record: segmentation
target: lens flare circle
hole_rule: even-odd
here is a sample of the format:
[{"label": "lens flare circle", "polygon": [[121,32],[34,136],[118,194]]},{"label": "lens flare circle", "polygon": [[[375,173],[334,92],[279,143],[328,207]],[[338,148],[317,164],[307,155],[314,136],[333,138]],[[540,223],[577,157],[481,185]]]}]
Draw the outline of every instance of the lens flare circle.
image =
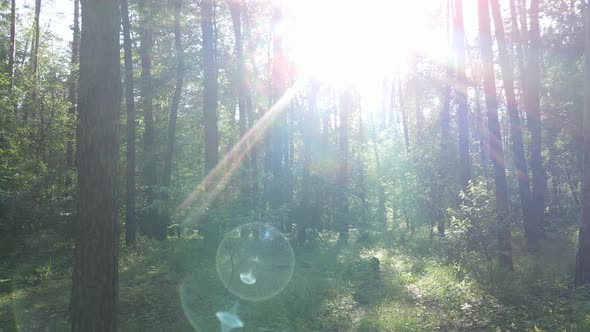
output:
[{"label": "lens flare circle", "polygon": [[293,250],[289,242],[281,232],[269,224],[256,222],[245,224],[235,228],[225,235],[218,248],[216,258],[216,264],[217,272],[224,286],[233,294],[241,299],[252,301],[260,301],[268,299],[277,295],[285,288],[291,279],[294,269],[294,255]]}]

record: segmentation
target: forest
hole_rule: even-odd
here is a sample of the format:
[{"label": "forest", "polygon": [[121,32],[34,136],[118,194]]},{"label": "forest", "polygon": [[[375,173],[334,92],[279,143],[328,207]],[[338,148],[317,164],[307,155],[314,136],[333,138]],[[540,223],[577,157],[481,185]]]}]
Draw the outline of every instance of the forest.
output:
[{"label": "forest", "polygon": [[51,0],[0,0],[0,331],[376,331],[590,331],[590,1],[580,0]]}]

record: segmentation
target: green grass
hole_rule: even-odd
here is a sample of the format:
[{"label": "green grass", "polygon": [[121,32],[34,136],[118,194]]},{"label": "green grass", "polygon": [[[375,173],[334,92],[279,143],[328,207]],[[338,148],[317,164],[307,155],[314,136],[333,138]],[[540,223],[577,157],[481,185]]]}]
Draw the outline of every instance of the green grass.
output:
[{"label": "green grass", "polygon": [[[516,258],[517,272],[496,276],[494,291],[488,287],[489,281],[477,280],[441,259],[429,258],[431,249],[388,242],[387,249],[380,243],[357,245],[353,238],[345,247],[331,241],[312,247],[295,248],[296,265],[294,275],[285,290],[269,300],[258,302],[239,301],[222,286],[215,269],[215,251],[204,247],[200,239],[171,239],[162,243],[142,239],[135,250],[120,249],[119,326],[121,331],[212,331],[220,330],[214,312],[234,308],[245,324],[244,331],[442,331],[501,330],[581,331],[590,330],[590,291],[583,289],[574,292],[568,288],[568,266],[558,254],[554,260],[545,254],[542,267],[535,263],[535,257],[523,255]],[[68,250],[58,250],[31,256],[30,261],[0,266],[1,279],[12,279],[0,289],[0,331],[68,331],[68,304],[71,285]],[[377,274],[371,269],[371,257],[379,257],[381,271]]]}]

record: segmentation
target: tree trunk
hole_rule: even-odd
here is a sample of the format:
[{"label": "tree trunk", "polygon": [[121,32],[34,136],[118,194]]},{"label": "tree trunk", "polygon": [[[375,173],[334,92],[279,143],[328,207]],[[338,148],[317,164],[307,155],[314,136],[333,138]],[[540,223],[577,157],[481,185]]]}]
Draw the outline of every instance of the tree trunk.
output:
[{"label": "tree trunk", "polygon": [[71,308],[72,331],[95,332],[115,331],[117,318],[117,270],[117,227],[118,223],[117,192],[119,141],[118,135],[121,97],[119,45],[119,4],[117,0],[82,0],[82,26],[80,54],[80,73],[79,106],[80,114],[78,146],[80,159],[78,164],[79,176],[78,234],[74,256],[72,281]]},{"label": "tree trunk", "polygon": [[[277,30],[283,18],[282,8],[279,2],[273,7],[272,22],[273,39],[272,44],[273,50],[271,68],[271,79],[272,101],[274,104],[282,97],[286,90],[286,80],[285,73],[286,65],[283,48],[282,34]],[[283,149],[284,142],[283,125],[286,119],[286,114],[284,113],[277,116],[271,128],[271,144],[272,154],[271,161],[273,177],[271,188],[271,207],[275,209],[280,207],[283,202],[283,176],[284,178],[282,163],[285,150]]]},{"label": "tree trunk", "polygon": [[217,88],[217,75],[215,63],[215,46],[213,26],[213,0],[203,0],[201,3],[201,14],[203,41],[202,40],[203,64],[204,96],[203,102],[204,108],[204,123],[205,155],[205,173],[207,174],[214,168],[218,161],[218,148],[219,144],[217,118],[217,99],[218,95]]},{"label": "tree trunk", "polygon": [[[453,73],[453,57],[450,53],[446,59],[444,94],[443,106],[440,118],[441,128],[441,154],[442,159],[439,170],[439,177],[440,181],[437,190],[439,195],[445,196],[444,193],[449,184],[449,177],[451,154],[451,143],[449,138],[450,134],[451,104],[451,100]],[[442,202],[438,210],[437,231],[440,236],[444,236],[445,232],[446,208],[445,202]],[[452,18],[451,0],[447,0],[446,6],[447,24],[447,35],[450,36],[450,22]]]},{"label": "tree trunk", "polygon": [[10,44],[9,55],[8,70],[11,90],[14,85],[15,66],[16,46],[15,48],[16,32],[16,0],[11,0],[10,28]]},{"label": "tree trunk", "polygon": [[[316,131],[316,123],[318,82],[312,81],[307,95],[308,101],[308,107],[307,111],[303,116],[302,132],[303,148],[303,168],[301,196],[301,216],[312,213],[311,200],[312,190],[311,177],[312,155],[312,151],[314,144],[314,139]],[[303,243],[306,238],[306,230],[311,224],[315,224],[317,223],[302,217],[298,224],[297,235],[298,242]]]},{"label": "tree trunk", "polygon": [[[248,126],[247,117],[247,85],[245,68],[244,49],[242,22],[242,12],[245,4],[244,0],[228,0],[228,2],[234,30],[235,45],[237,68],[237,72],[236,79],[237,83],[238,101],[239,126],[240,134],[240,139],[243,138],[247,131]],[[247,197],[251,187],[248,183],[247,172],[243,172],[245,176],[242,177],[240,186],[243,197]],[[246,167],[251,166],[247,163],[243,163]],[[247,150],[249,145],[244,145]]]},{"label": "tree trunk", "polygon": [[[525,86],[524,79],[524,75],[521,75],[524,71],[523,41],[524,39],[520,31],[519,26],[518,15],[515,3],[513,3],[517,0],[509,0],[509,4],[511,20],[512,28],[512,40],[515,45],[516,50],[517,58],[518,69],[521,74],[519,77],[519,90],[520,96],[524,96],[524,90]],[[526,30],[526,27],[521,28]],[[491,9],[494,11],[494,8]],[[529,190],[530,193],[530,187]]]},{"label": "tree trunk", "polygon": [[417,144],[420,144],[421,135],[424,124],[424,119],[421,102],[422,96],[418,71],[418,63],[419,59],[417,55],[415,55],[414,60],[412,65],[413,69],[412,68],[413,76],[413,85],[415,105],[416,126],[417,140]]},{"label": "tree trunk", "polygon": [[510,127],[514,164],[516,171],[516,175],[525,228],[532,227],[533,222],[530,218],[530,189],[529,178],[524,149],[521,122],[518,110],[518,104],[514,88],[514,77],[513,70],[510,63],[504,31],[500,8],[498,0],[491,0],[491,7],[493,16],[498,47],[499,59],[502,75]]},{"label": "tree trunk", "polygon": [[165,190],[169,191],[171,183],[173,157],[176,143],[176,126],[179,107],[184,80],[184,73],[185,69],[184,60],[184,53],[182,43],[182,39],[180,22],[182,5],[182,0],[174,0],[174,31],[176,55],[176,82],[175,89],[171,104],[168,128],[167,148],[164,160],[165,162],[164,168],[163,185],[168,188]]},{"label": "tree trunk", "polygon": [[[214,0],[201,0],[201,7],[202,49],[202,62],[204,87],[203,90],[203,121],[205,152],[205,176],[209,175],[218,163],[219,138],[217,118],[218,89],[216,61],[216,36],[214,26]],[[218,228],[214,225],[210,215],[207,215],[201,223],[201,229],[207,243],[216,243],[219,235]],[[211,183],[207,182],[205,190],[209,192]],[[214,208],[214,200],[209,208]]]},{"label": "tree trunk", "polygon": [[152,64],[152,57],[153,39],[152,35],[153,15],[153,4],[152,0],[140,1],[140,12],[143,17],[141,32],[140,56],[141,60],[141,91],[142,95],[141,102],[144,114],[144,122],[145,130],[143,140],[143,173],[144,183],[146,187],[146,197],[147,211],[144,223],[144,230],[147,236],[161,240],[165,239],[167,232],[166,227],[161,225],[158,209],[154,205],[157,195],[157,173],[155,143],[155,133],[153,109],[153,91],[151,70]]},{"label": "tree trunk", "polygon": [[[68,84],[69,86],[69,93],[68,93],[70,105],[68,112],[71,119],[75,119],[77,115],[77,69],[79,53],[79,0],[74,0],[74,17],[73,32],[72,47],[71,70]],[[70,132],[70,136],[66,145],[66,164],[68,171],[74,167],[74,142],[75,138],[72,132]],[[66,188],[70,188],[72,184],[72,179],[70,174],[66,174],[65,184]]]},{"label": "tree trunk", "polygon": [[590,283],[590,6],[586,5],[585,10],[586,19],[585,22],[585,38],[586,42],[585,51],[584,76],[585,91],[584,100],[584,118],[583,122],[584,130],[583,142],[584,150],[584,161],[582,179],[582,199],[580,208],[578,248],[576,264],[575,281],[576,285],[581,285]]},{"label": "tree trunk", "polygon": [[131,28],[129,19],[128,0],[120,0],[122,20],[125,76],[125,97],[127,121],[126,126],[127,147],[126,154],[127,163],[126,166],[126,220],[125,225],[126,229],[126,246],[133,247],[136,243],[136,179],[135,173],[136,157],[136,137],[134,87],[132,49],[132,44],[130,32]]},{"label": "tree trunk", "polygon": [[542,128],[540,102],[540,86],[539,67],[541,43],[539,28],[539,0],[531,0],[530,5],[530,23],[528,57],[527,84],[526,93],[527,121],[531,137],[530,149],[531,159],[532,181],[532,192],[530,202],[530,220],[531,224],[525,228],[525,235],[527,242],[527,248],[532,249],[537,248],[539,240],[543,235],[543,218],[545,206],[545,193],[547,182],[546,174],[543,166],[542,151]]},{"label": "tree trunk", "polygon": [[31,93],[31,104],[24,107],[24,112],[23,116],[25,121],[25,123],[28,118],[30,114],[36,108],[37,104],[38,75],[38,56],[39,50],[40,20],[41,0],[36,0],[35,2],[34,27],[34,36],[32,42],[32,48],[31,52],[32,62],[32,75],[33,85]]},{"label": "tree trunk", "polygon": [[408,124],[407,114],[404,106],[402,102],[403,102],[402,93],[402,88],[401,79],[398,83],[398,95],[401,115],[404,135],[404,139],[406,151],[406,154],[409,155],[410,145],[409,131]]},{"label": "tree trunk", "polygon": [[511,235],[509,217],[508,213],[509,203],[505,170],[505,160],[498,116],[498,105],[496,92],[491,32],[490,25],[490,17],[488,0],[478,0],[478,16],[482,66],[483,72],[483,84],[488,122],[488,128],[490,143],[490,158],[492,162],[494,170],[496,209],[498,217],[498,243],[499,247],[498,260],[500,267],[507,269],[512,269],[512,252]]},{"label": "tree trunk", "polygon": [[456,71],[457,77],[455,91],[455,97],[457,104],[457,117],[459,136],[459,167],[461,186],[463,190],[466,190],[471,176],[470,166],[469,143],[469,126],[468,115],[467,92],[467,83],[465,59],[465,36],[463,19],[462,0],[455,0],[454,33],[454,40],[456,56]]},{"label": "tree trunk", "polygon": [[349,150],[348,146],[349,126],[350,115],[354,106],[353,105],[353,98],[352,91],[348,90],[343,92],[340,97],[340,109],[339,138],[340,158],[339,156],[340,166],[338,177],[339,192],[338,195],[338,212],[337,225],[339,236],[339,240],[345,242],[348,240],[350,219],[349,212],[349,207],[347,194],[348,186],[348,178]]},{"label": "tree trunk", "polygon": [[34,23],[34,43],[32,55],[32,64],[33,68],[32,71],[33,79],[37,82],[38,70],[38,59],[39,51],[40,29],[40,18],[41,4],[41,0],[36,0],[35,4]]}]

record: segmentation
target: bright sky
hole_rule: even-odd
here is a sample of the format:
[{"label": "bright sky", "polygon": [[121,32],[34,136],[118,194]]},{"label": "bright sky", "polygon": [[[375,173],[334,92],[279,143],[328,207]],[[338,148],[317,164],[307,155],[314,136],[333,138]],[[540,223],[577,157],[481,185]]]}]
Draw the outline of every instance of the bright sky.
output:
[{"label": "bright sky", "polygon": [[[72,32],[71,27],[73,23],[73,19],[74,5],[73,0],[43,0],[41,7],[41,14],[40,18],[41,22],[41,26],[44,30],[48,28],[62,38],[66,44],[72,40]],[[33,21],[35,0],[19,0],[18,2],[17,14],[25,26],[30,26],[29,22]]]},{"label": "bright sky", "polygon": [[[364,95],[382,92],[383,80],[391,77],[398,69],[403,73],[408,71],[407,64],[413,53],[420,53],[442,63],[449,49],[444,18],[446,14],[446,0],[284,0],[286,16],[284,27],[286,46],[293,57],[300,73],[305,76],[312,75],[335,85],[353,85]],[[41,22],[42,28],[51,30],[63,39],[63,47],[67,47],[72,37],[71,27],[73,22],[73,0],[43,0],[42,5]],[[464,17],[468,41],[475,37],[477,24],[475,1],[464,0]],[[33,16],[35,0],[20,0],[18,13],[24,25],[29,26]],[[435,28],[432,19],[435,12],[444,17]],[[374,96],[376,100],[383,97]]]}]

